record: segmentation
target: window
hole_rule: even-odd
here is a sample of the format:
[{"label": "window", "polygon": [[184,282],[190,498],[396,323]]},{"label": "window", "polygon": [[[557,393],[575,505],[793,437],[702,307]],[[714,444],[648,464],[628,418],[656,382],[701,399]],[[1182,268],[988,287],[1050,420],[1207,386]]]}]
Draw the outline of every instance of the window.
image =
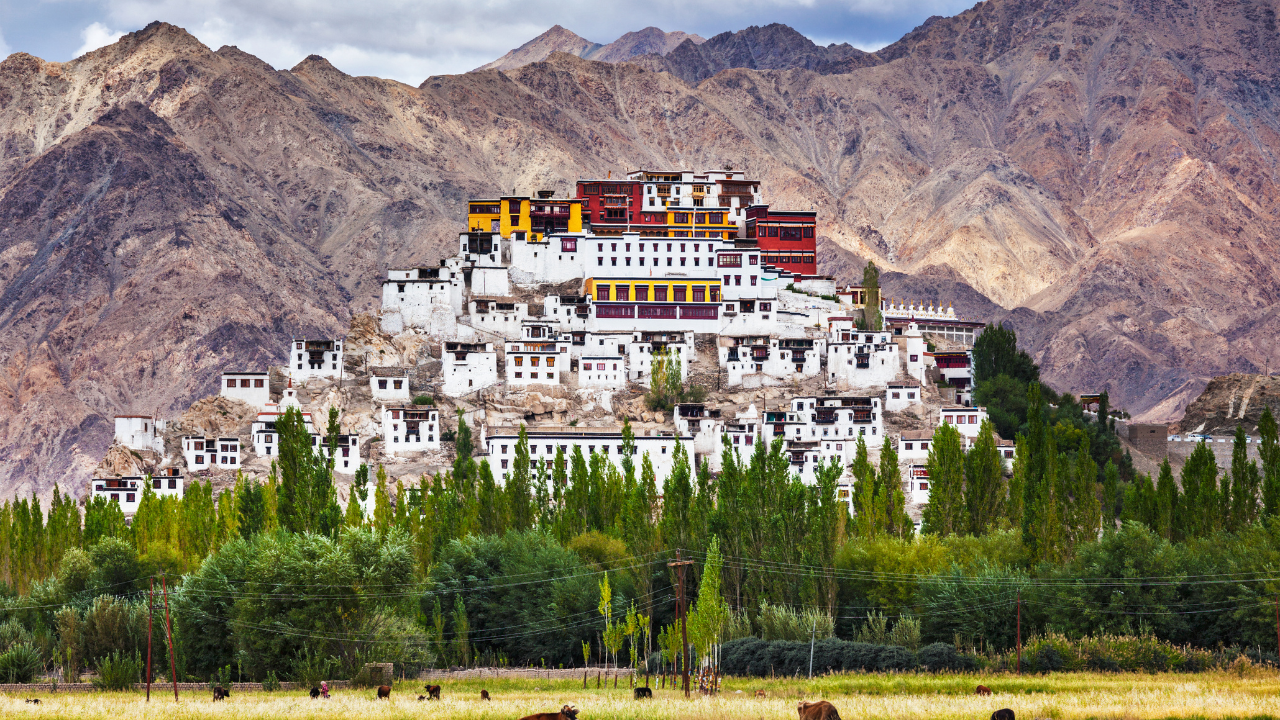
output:
[{"label": "window", "polygon": [[610,298],[610,285],[596,285],[597,293],[597,301],[608,301]]},{"label": "window", "polygon": [[548,357],[547,360],[547,366],[550,367],[554,367],[556,358],[552,357]]},{"label": "window", "polygon": [[758,255],[749,255],[749,265],[758,265]]},{"label": "window", "polygon": [[720,300],[719,286],[710,286],[710,302],[714,303],[718,303]]},{"label": "window", "polygon": [[617,258],[612,256],[611,261],[611,266],[617,266]]},{"label": "window", "polygon": [[173,490],[177,489],[177,479],[169,479],[168,484],[168,489]]},{"label": "window", "polygon": [[918,355],[916,354],[911,354],[909,357],[910,362],[918,362]]},{"label": "window", "polygon": [[254,388],[264,388],[264,379],[254,379]]},{"label": "window", "polygon": [[240,382],[240,387],[245,388],[249,388],[250,386],[250,380],[248,379],[242,379]]},{"label": "window", "polygon": [[969,418],[969,423],[972,424],[977,424],[978,420],[977,419],[977,415],[970,415]]},{"label": "window", "polygon": [[914,443],[908,442],[904,444],[904,449],[907,450],[913,450]]},{"label": "window", "polygon": [[381,391],[387,389],[387,382],[384,378],[378,381],[378,387]]},{"label": "window", "polygon": [[530,377],[530,379],[538,379],[539,373],[537,372],[531,372]]},{"label": "window", "polygon": [[722,254],[718,256],[718,262],[720,267],[742,267],[742,254]]},{"label": "window", "polygon": [[227,386],[228,388],[232,388],[236,387],[236,382],[234,379],[231,379],[227,380]]},{"label": "window", "polygon": [[673,289],[674,295],[673,300],[676,302],[686,302],[686,286],[675,286]]},{"label": "window", "polygon": [[900,393],[898,392],[892,392],[891,397],[896,400],[896,399],[900,399]]},{"label": "window", "polygon": [[668,287],[664,285],[662,286],[654,286],[654,300],[658,302],[666,302],[668,298]]},{"label": "window", "polygon": [[403,389],[403,380],[398,379],[393,381],[393,385],[394,389],[398,390]]},{"label": "window", "polygon": [[706,302],[705,291],[705,286],[694,286],[692,292],[692,302]]},{"label": "window", "polygon": [[[635,286],[636,301],[644,302],[648,300],[648,286],[640,285]],[[643,263],[643,257],[642,260],[642,265]]]},{"label": "window", "polygon": [[757,276],[753,275],[751,276],[750,277],[750,282],[751,286],[756,286],[757,284]]},{"label": "window", "polygon": [[501,468],[504,469],[504,470],[508,468],[508,459],[502,459],[501,462]]},{"label": "window", "polygon": [[616,301],[629,301],[630,297],[630,287],[626,285],[618,285],[616,288]]},{"label": "window", "polygon": [[522,372],[516,372],[515,374],[515,378],[519,379],[522,378]]},{"label": "window", "polygon": [[735,281],[734,285],[740,286],[742,277],[741,275],[735,275],[734,277]]},{"label": "window", "polygon": [[521,356],[517,356],[514,358],[515,362],[515,366],[520,368],[523,364],[523,357]]},{"label": "window", "polygon": [[771,302],[762,302],[758,305],[761,312],[769,312],[771,309]]},{"label": "window", "polygon": [[200,465],[200,464],[204,464],[204,456],[202,455],[195,455],[195,464]]},{"label": "window", "polygon": [[945,415],[944,418],[944,423],[950,424],[953,423],[953,416],[951,415]]},{"label": "window", "polygon": [[126,502],[131,503],[135,502],[135,493],[127,493],[126,496]]},{"label": "window", "polygon": [[530,365],[537,368],[540,364],[541,357],[532,357]]}]

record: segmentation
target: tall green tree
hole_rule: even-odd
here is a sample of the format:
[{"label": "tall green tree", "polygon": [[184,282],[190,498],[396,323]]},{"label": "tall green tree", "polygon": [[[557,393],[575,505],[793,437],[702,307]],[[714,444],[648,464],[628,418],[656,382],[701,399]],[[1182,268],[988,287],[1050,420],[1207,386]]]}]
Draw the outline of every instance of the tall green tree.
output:
[{"label": "tall green tree", "polygon": [[969,520],[968,531],[977,536],[985,535],[995,528],[997,522],[1004,514],[1004,506],[1008,491],[1004,473],[1003,460],[996,442],[993,426],[988,420],[984,420],[973,448],[965,455],[964,474],[964,500]]},{"label": "tall green tree", "polygon": [[868,458],[868,451],[862,435],[857,438],[855,457],[851,465],[851,471],[854,479],[853,492],[854,517],[858,536],[868,538],[876,535],[881,527],[875,502],[875,494],[877,478],[876,470]]},{"label": "tall green tree", "polygon": [[1263,409],[1258,425],[1260,443],[1259,452],[1262,463],[1262,479],[1263,515],[1269,518],[1280,514],[1280,435],[1275,418],[1269,406]]},{"label": "tall green tree", "polygon": [[487,458],[479,463],[479,506],[478,511],[480,532],[487,535],[498,535],[504,533],[507,528],[507,511],[504,494],[497,486]]},{"label": "tall green tree", "polygon": [[879,269],[869,260],[863,271],[863,287],[865,295],[864,314],[864,328],[873,331],[879,331],[882,326],[882,319],[880,310],[881,298],[879,283]]},{"label": "tall green tree", "polygon": [[1173,475],[1171,466],[1166,456],[1159,469],[1155,493],[1154,518],[1155,524],[1153,528],[1158,535],[1167,540],[1173,539],[1175,531],[1176,519],[1181,511],[1179,504],[1179,493]]},{"label": "tall green tree", "polygon": [[247,540],[266,530],[266,497],[265,488],[255,478],[239,477],[235,488],[236,496],[236,510],[238,515],[237,530],[242,539]]},{"label": "tall green tree", "polygon": [[1119,477],[1118,468],[1112,460],[1108,459],[1103,471],[1102,526],[1105,531],[1115,530],[1118,503],[1120,502]]},{"label": "tall green tree", "polygon": [[970,523],[964,501],[964,470],[965,458],[958,429],[948,423],[943,423],[935,432],[926,464],[930,485],[929,502],[923,513],[922,533],[945,537],[956,534],[965,534],[970,527]]},{"label": "tall green tree", "polygon": [[[1237,426],[1234,440],[1229,482],[1230,508],[1227,530],[1238,531],[1252,524],[1257,520],[1259,507],[1260,476],[1256,464],[1247,458],[1248,439],[1243,426]],[[1226,494],[1228,482],[1224,479],[1222,491]]]},{"label": "tall green tree", "polygon": [[905,509],[906,504],[902,486],[902,480],[898,456],[894,444],[886,435],[881,451],[877,487],[884,497],[880,513],[884,519],[884,532],[890,536],[901,538],[909,537],[914,531],[914,525]]},{"label": "tall green tree", "polygon": [[532,494],[533,476],[528,438],[525,426],[521,424],[515,449],[512,470],[505,482],[506,504],[510,514],[510,528],[521,532],[532,528],[536,520]]}]

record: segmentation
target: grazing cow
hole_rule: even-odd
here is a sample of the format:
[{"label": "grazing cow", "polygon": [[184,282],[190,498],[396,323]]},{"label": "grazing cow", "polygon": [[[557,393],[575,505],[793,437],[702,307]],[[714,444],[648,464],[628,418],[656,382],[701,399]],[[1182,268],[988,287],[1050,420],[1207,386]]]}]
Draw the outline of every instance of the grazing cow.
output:
[{"label": "grazing cow", "polygon": [[975,694],[983,696],[988,696],[992,694],[992,690],[984,685],[978,685],[976,689]]},{"label": "grazing cow", "polygon": [[634,690],[634,697],[636,700],[652,698],[653,696],[651,688],[647,687],[636,687]]},{"label": "grazing cow", "polygon": [[390,686],[383,685],[378,687],[377,692],[377,699],[389,699],[390,694],[392,689]]},{"label": "grazing cow", "polygon": [[487,690],[483,689],[480,692],[481,700],[488,701],[490,700],[490,696]]},{"label": "grazing cow", "polygon": [[312,700],[316,699],[321,695],[320,691],[317,687],[313,687],[310,691],[310,696]]},{"label": "grazing cow", "polygon": [[576,720],[579,710],[572,706],[568,705],[564,705],[558,713],[539,713],[523,717],[519,720]]},{"label": "grazing cow", "polygon": [[754,697],[763,699],[767,697],[767,693],[764,689],[759,689],[754,692]]},{"label": "grazing cow", "polygon": [[1014,711],[1008,708],[1004,708],[996,711],[991,715],[991,720],[1015,720],[1015,716]]},{"label": "grazing cow", "polygon": [[839,714],[834,706],[830,703],[826,701],[811,702],[801,701],[798,704],[797,709],[800,720],[840,720]]},{"label": "grazing cow", "polygon": [[441,686],[437,685],[424,685],[428,699],[440,700]]},{"label": "grazing cow", "polygon": [[25,701],[26,703],[31,704],[40,704],[41,702],[39,698],[30,698]]},{"label": "grazing cow", "polygon": [[229,690],[225,689],[220,685],[216,685],[213,691],[213,701],[220,701],[230,696]]}]

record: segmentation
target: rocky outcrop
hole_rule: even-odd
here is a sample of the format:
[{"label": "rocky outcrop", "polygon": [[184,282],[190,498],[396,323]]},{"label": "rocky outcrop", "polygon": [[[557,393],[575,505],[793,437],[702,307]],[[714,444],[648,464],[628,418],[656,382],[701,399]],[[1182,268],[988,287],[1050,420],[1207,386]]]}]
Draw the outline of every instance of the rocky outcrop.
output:
[{"label": "rocky outcrop", "polygon": [[1248,433],[1256,434],[1259,419],[1265,408],[1270,408],[1273,415],[1280,421],[1280,377],[1236,373],[1230,375],[1218,377],[1210,381],[1199,396],[1191,402],[1178,426],[1179,431],[1185,433],[1201,433],[1221,435],[1234,433],[1236,426],[1243,426]]},{"label": "rocky outcrop", "polygon": [[705,41],[700,36],[679,31],[665,32],[655,27],[626,33],[615,41],[606,45],[592,42],[583,38],[559,25],[555,25],[547,31],[516,49],[511,50],[502,57],[478,68],[477,71],[490,70],[512,70],[531,63],[545,60],[554,53],[564,53],[586,59],[612,63],[627,61],[639,56],[650,54],[663,55],[687,41],[695,45]]}]

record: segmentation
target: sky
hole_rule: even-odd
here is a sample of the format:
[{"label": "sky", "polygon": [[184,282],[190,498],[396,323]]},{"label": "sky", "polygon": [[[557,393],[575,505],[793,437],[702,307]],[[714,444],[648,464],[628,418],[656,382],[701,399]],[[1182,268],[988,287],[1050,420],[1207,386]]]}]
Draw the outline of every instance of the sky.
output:
[{"label": "sky", "polygon": [[775,22],[788,24],[821,45],[845,42],[869,51],[893,42],[932,15],[953,15],[973,5],[977,0],[645,0],[625,2],[610,0],[343,0],[0,0],[0,58],[22,51],[50,61],[66,61],[103,46],[157,19],[182,27],[212,49],[232,44],[278,68],[288,69],[312,53],[321,55],[347,74],[379,76],[417,85],[429,76],[466,72],[497,58],[558,24],[593,42],[608,43],[626,32],[652,26],[707,36]]}]

